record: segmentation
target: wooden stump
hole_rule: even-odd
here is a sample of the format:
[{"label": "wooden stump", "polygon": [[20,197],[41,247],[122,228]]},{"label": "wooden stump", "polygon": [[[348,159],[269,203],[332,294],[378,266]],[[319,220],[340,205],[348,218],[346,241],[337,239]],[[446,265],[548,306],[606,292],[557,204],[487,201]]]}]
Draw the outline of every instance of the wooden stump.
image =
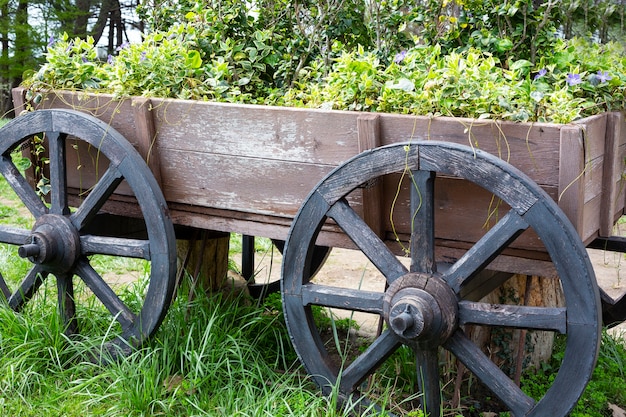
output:
[{"label": "wooden stump", "polygon": [[[474,341],[492,356],[492,360],[496,363],[500,362],[504,368],[516,374],[515,379],[519,380],[519,374],[528,367],[538,367],[541,363],[549,360],[552,354],[555,333],[544,331],[533,331],[489,328],[475,326],[472,335]],[[522,275],[514,275],[511,279],[483,299],[482,302],[498,304],[514,304],[526,306],[563,307],[564,303],[560,281],[556,278],[550,278]]]},{"label": "wooden stump", "polygon": [[179,265],[179,284],[182,277],[185,272],[192,278],[191,293],[197,288],[201,289],[208,293],[214,292],[223,287],[226,281],[228,270],[228,255],[230,234],[218,232],[202,230],[193,230],[189,235],[189,239],[177,239],[177,250]]}]

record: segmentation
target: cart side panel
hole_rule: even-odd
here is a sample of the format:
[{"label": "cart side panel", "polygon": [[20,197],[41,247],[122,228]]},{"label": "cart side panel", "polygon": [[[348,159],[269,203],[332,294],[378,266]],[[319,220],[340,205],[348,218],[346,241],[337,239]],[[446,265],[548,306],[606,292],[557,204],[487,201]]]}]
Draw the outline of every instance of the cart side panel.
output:
[{"label": "cart side panel", "polygon": [[[470,145],[500,157],[522,171],[543,188],[562,208],[586,242],[609,229],[624,210],[622,177],[626,152],[626,130],[623,113],[598,115],[572,124],[515,123],[442,117],[434,118],[408,115],[364,113],[231,104],[165,99],[132,99],[114,101],[110,95],[88,95],[84,93],[61,92],[50,94],[41,106],[73,108],[93,114],[125,135],[147,160],[160,183],[177,223],[225,231],[237,231],[277,238],[284,237],[287,227],[307,194],[322,177],[337,165],[368,148],[404,141],[441,140]],[[437,241],[444,246],[464,248],[480,236],[489,225],[506,211],[497,201],[455,178],[439,178],[436,197]],[[402,185],[397,196],[398,178],[391,177],[354,192],[353,203],[378,235],[390,241],[395,241],[395,234],[408,235],[410,216],[398,210],[408,199],[408,186]],[[98,159],[92,150],[79,150],[75,164],[78,173],[72,176],[70,186],[85,191],[105,169],[90,162]],[[526,233],[514,242],[512,250],[541,250],[541,244],[533,234]],[[391,219],[389,211],[395,199],[398,216]],[[123,201],[124,189],[117,190]]]},{"label": "cart side panel", "polygon": [[616,191],[616,195],[615,199],[616,203],[616,212],[615,222],[622,214],[626,214],[626,186],[625,182],[626,166],[626,111],[616,112],[613,121],[618,127],[614,130],[614,134],[619,144],[617,156],[614,159],[614,171],[613,175],[614,181],[612,183]]},{"label": "cart side panel", "polygon": [[165,100],[153,99],[154,120],[157,127],[158,147],[165,154],[171,149],[178,151],[201,152],[226,158],[230,156],[251,157],[262,159],[336,166],[359,152],[358,141],[357,120],[360,114],[355,112],[326,111],[311,109],[302,109],[177,100]]},{"label": "cart side panel", "polygon": [[[626,142],[624,114],[620,112],[610,112],[586,118],[574,123],[581,127],[582,146],[584,151],[583,174],[578,176],[584,179],[582,186],[584,194],[582,220],[582,224],[578,224],[578,230],[584,242],[587,243],[599,236],[607,237],[612,235],[615,222],[621,217],[624,209],[624,193],[623,189],[624,159],[626,155]],[[566,161],[578,164],[582,161],[568,156]],[[562,188],[571,183],[575,189],[578,185],[572,183],[577,179],[571,179],[571,182],[561,184]],[[581,142],[580,137],[575,140]]]}]

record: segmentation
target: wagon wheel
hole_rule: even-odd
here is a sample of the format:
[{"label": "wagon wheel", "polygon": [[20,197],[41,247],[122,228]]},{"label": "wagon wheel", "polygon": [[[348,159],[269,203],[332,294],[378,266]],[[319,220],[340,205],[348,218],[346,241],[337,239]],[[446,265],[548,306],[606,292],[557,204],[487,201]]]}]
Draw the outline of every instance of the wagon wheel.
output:
[{"label": "wagon wheel", "polygon": [[[153,176],[140,156],[128,142],[108,125],[90,116],[71,110],[41,110],[18,117],[0,129],[0,171],[17,198],[34,218],[33,228],[0,225],[0,241],[17,251],[19,256],[28,260],[27,272],[23,276],[9,277],[5,268],[0,276],[0,287],[9,307],[16,311],[28,312],[27,305],[46,298],[36,296],[46,292],[47,283],[55,276],[57,298],[56,307],[66,333],[77,337],[81,329],[80,315],[85,301],[82,291],[92,293],[105,318],[109,315],[108,323],[103,330],[104,348],[113,356],[128,353],[132,348],[140,345],[155,332],[165,315],[173,294],[176,260],[174,231],[163,196]],[[86,230],[98,222],[97,214],[125,179],[140,208],[148,237],[137,239],[88,235]],[[91,255],[100,255],[144,259],[150,272],[149,284],[140,294],[143,298],[127,300],[120,287],[107,283]],[[70,209],[67,180],[70,175],[82,175],[76,171],[69,171],[67,156],[81,144],[90,147],[95,152],[102,170],[95,184],[78,206]],[[35,135],[46,138],[48,151],[49,182],[50,190],[45,203],[18,169],[13,159],[16,151],[27,149]]]},{"label": "wagon wheel", "polygon": [[[305,201],[294,221],[288,237],[283,266],[283,299],[287,324],[294,347],[308,372],[327,393],[336,385],[345,397],[360,398],[368,404],[372,398],[361,390],[370,375],[374,375],[386,359],[404,345],[413,353],[416,375],[415,395],[420,395],[421,405],[430,416],[439,416],[442,408],[437,348],[442,347],[450,352],[490,389],[515,416],[564,416],[575,404],[592,374],[600,341],[600,304],[594,273],[584,248],[572,226],[550,197],[518,170],[487,153],[450,143],[421,142],[391,145],[360,154],[336,169],[320,182]],[[433,185],[437,173],[456,176],[470,181],[493,193],[511,207],[507,214],[445,272],[438,272],[434,258],[434,228]],[[487,304],[476,301],[490,291],[489,285],[482,287],[476,278],[487,265],[524,231],[530,227],[539,235],[552,259],[562,285],[566,306],[561,308]],[[566,339],[565,356],[554,382],[541,398],[530,398],[475,345],[462,329],[467,323],[499,327],[547,330],[563,334]],[[360,218],[345,197],[354,189],[378,177],[407,169],[412,173],[411,214],[414,225],[411,235],[410,268],[406,268]],[[385,277],[387,284],[385,291],[368,291],[317,284],[308,275],[311,250],[326,219],[333,219]],[[378,314],[385,319],[386,329],[350,363],[342,366],[329,353],[313,320],[311,305]]]}]

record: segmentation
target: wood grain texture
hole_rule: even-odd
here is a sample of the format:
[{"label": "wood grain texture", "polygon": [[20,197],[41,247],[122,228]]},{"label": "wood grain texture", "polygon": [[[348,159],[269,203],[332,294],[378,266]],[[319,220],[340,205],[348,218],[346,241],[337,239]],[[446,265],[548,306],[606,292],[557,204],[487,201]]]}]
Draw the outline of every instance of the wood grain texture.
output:
[{"label": "wood grain texture", "polygon": [[[383,218],[384,211],[383,207],[384,201],[382,198],[383,194],[383,181],[374,181],[362,189],[363,211],[363,217],[366,223],[379,237],[384,237]],[[361,152],[379,147],[381,143],[380,136],[380,130],[379,115],[374,114],[360,116],[357,120],[357,124],[359,148],[359,152]]]},{"label": "wood grain texture", "polygon": [[624,123],[624,117],[623,113],[617,112],[607,114],[604,156],[605,160],[602,183],[602,197],[600,211],[600,218],[599,235],[603,237],[611,236],[616,219],[623,209],[623,191],[621,186],[622,176],[624,172],[624,148],[622,143],[622,126]]},{"label": "wood grain texture", "polygon": [[145,159],[152,173],[160,186],[162,185],[160,165],[161,160],[158,149],[155,145],[156,139],[156,128],[154,122],[152,111],[152,104],[150,98],[140,97],[133,97],[131,101],[136,128],[136,136],[138,140],[137,146],[140,153]]},{"label": "wood grain texture", "polygon": [[576,126],[565,126],[560,133],[560,154],[569,156],[559,159],[558,203],[560,208],[565,212],[580,236],[584,231],[583,215],[584,193],[584,180],[583,173],[585,169],[585,162],[584,141],[582,129]]}]

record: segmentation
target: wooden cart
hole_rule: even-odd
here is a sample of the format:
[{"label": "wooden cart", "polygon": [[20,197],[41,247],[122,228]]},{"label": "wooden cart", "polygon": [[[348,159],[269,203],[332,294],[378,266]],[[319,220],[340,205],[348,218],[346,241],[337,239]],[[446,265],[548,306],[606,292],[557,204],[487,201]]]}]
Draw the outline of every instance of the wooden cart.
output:
[{"label": "wooden cart", "polygon": [[[0,226],[0,241],[18,246],[19,254],[34,265],[17,289],[0,279],[0,284],[10,306],[18,311],[28,302],[48,275],[57,277],[60,311],[71,331],[76,331],[73,281],[82,280],[117,320],[122,331],[106,345],[113,352],[140,345],[155,332],[168,309],[176,283],[176,231],[190,228],[265,237],[285,242],[281,288],[286,319],[295,349],[307,370],[325,391],[337,383],[344,394],[359,394],[362,383],[402,344],[415,352],[422,405],[433,416],[440,410],[438,352],[440,345],[453,354],[501,399],[515,416],[566,415],[582,393],[595,364],[602,326],[599,290],[584,246],[611,236],[613,225],[625,210],[622,178],[626,148],[626,126],[622,112],[608,113],[566,125],[509,123],[481,120],[284,108],[163,99],[134,98],[117,101],[110,96],[51,91],[37,108],[15,119],[0,130],[1,173],[37,221],[31,230]],[[462,330],[471,324],[552,331],[567,338],[565,358],[554,383],[541,399],[525,395]],[[344,369],[331,361],[311,316],[311,305],[372,313],[384,318],[387,327],[370,346]],[[312,277],[317,262],[313,254],[326,246],[360,249],[387,279],[381,292],[317,284]],[[142,307],[128,307],[89,262],[91,253],[148,259],[152,268]],[[556,281],[563,292],[563,305],[491,304],[480,300],[514,274],[522,273]],[[43,169],[22,175],[10,157],[19,149],[33,156],[33,165]],[[48,205],[43,203],[31,185],[42,178],[49,179]],[[26,109],[23,89],[13,91],[17,114]],[[35,152],[32,137],[43,139],[45,153]],[[409,258],[409,266],[399,260],[399,255]]]}]

